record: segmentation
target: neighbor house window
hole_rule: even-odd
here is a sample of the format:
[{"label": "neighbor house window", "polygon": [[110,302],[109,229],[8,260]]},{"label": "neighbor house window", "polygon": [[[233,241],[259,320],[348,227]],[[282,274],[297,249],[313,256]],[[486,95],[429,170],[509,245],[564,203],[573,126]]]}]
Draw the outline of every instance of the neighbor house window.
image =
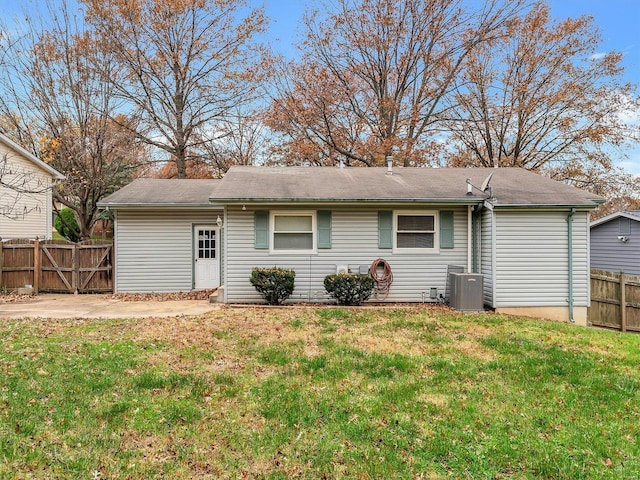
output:
[{"label": "neighbor house window", "polygon": [[273,227],[272,234],[272,250],[277,251],[289,251],[298,253],[306,251],[311,252],[316,250],[315,239],[316,222],[314,213],[310,212],[293,212],[289,213],[272,213],[272,223]]},{"label": "neighbor house window", "polygon": [[620,217],[619,220],[619,234],[622,235],[630,235],[631,233],[631,226],[630,219],[625,217]]},{"label": "neighbor house window", "polygon": [[436,213],[400,212],[396,212],[394,225],[395,229],[394,240],[394,249],[401,251],[416,251],[420,250],[425,251],[435,251],[437,247],[436,237],[437,229]]}]

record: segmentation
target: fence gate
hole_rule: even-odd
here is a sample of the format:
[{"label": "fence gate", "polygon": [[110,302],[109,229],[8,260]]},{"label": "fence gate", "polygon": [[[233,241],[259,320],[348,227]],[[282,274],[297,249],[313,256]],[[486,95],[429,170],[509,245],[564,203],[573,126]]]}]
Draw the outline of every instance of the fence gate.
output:
[{"label": "fence gate", "polygon": [[593,269],[591,269],[591,305],[588,311],[589,320],[592,325],[618,329],[622,331],[635,331],[640,332],[640,278],[623,274]]},{"label": "fence gate", "polygon": [[113,244],[98,240],[89,240],[78,244],[61,240],[41,241],[13,240],[8,242],[0,242],[0,288],[13,289],[30,285],[38,292],[63,293],[105,293],[113,291]]}]

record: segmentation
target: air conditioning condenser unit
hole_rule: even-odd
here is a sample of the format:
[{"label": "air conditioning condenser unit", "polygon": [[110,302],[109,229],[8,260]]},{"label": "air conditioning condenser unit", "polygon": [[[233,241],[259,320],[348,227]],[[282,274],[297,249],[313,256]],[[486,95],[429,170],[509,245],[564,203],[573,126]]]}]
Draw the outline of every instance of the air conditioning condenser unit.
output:
[{"label": "air conditioning condenser unit", "polygon": [[450,295],[450,306],[459,311],[484,311],[483,290],[483,275],[475,273],[450,273],[450,277],[449,281],[451,290]]}]

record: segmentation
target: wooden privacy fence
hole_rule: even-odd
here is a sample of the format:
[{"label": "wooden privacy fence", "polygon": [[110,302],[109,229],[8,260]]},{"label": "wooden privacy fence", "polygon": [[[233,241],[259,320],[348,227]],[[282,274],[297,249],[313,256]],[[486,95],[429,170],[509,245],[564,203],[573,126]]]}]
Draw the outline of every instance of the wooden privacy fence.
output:
[{"label": "wooden privacy fence", "polygon": [[622,331],[635,331],[640,332],[640,277],[600,270],[591,269],[591,305],[588,312],[589,320],[593,325],[618,329]]},{"label": "wooden privacy fence", "polygon": [[39,241],[25,240],[8,240],[0,243],[0,289],[9,291],[31,285],[35,292],[64,293],[96,293],[113,291],[113,243],[102,240],[90,240],[79,243],[74,243],[62,240]]}]

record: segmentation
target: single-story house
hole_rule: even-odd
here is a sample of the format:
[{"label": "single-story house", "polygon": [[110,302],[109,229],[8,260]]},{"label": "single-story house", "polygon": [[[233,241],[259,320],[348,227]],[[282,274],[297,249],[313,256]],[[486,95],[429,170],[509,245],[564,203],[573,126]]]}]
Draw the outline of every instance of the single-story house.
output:
[{"label": "single-story house", "polygon": [[309,302],[329,300],[323,286],[324,276],[339,271],[365,271],[375,259],[383,258],[392,269],[393,281],[385,302],[419,302],[425,300],[425,292],[444,292],[447,287],[447,271],[451,265],[484,275],[484,304],[499,311],[586,323],[590,298],[589,265],[589,212],[605,199],[522,169],[451,168],[393,168],[236,167],[232,167],[222,180],[137,180],[103,200],[100,205],[115,211],[115,288],[117,292],[166,292],[222,286],[224,303],[255,303],[263,301],[249,282],[252,268],[278,266],[296,270],[295,289],[290,301]]},{"label": "single-story house", "polygon": [[31,238],[52,239],[52,187],[54,180],[65,178],[62,174],[14,142],[0,132],[0,238],[4,239],[21,238]]},{"label": "single-story house", "polygon": [[620,211],[600,218],[591,222],[591,240],[590,244],[591,260],[591,268],[615,272],[623,271],[627,274],[634,275],[640,275],[640,211]]}]

